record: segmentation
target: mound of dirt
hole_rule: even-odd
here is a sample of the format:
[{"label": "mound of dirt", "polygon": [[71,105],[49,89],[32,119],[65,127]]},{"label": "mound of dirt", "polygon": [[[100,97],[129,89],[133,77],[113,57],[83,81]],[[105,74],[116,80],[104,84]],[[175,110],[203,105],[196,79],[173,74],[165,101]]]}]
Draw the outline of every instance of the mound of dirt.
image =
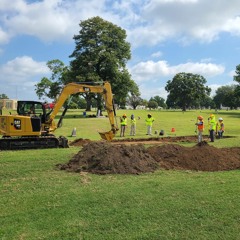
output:
[{"label": "mound of dirt", "polygon": [[126,145],[113,145],[107,142],[91,142],[83,146],[82,150],[77,153],[67,164],[59,165],[58,166],[61,170],[65,170],[69,171],[78,172],[85,171],[98,174],[107,174],[111,173],[120,174],[137,174],[141,173],[152,172],[158,168],[159,166],[153,157],[147,153],[147,151],[143,145],[128,146]]},{"label": "mound of dirt", "polygon": [[118,145],[106,142],[95,142],[84,143],[82,150],[77,153],[67,164],[62,164],[58,165],[59,169],[75,172],[79,172],[84,171],[99,174],[137,174],[149,172],[152,172],[159,168],[164,169],[192,170],[199,171],[218,171],[240,169],[240,148],[224,148],[220,149],[209,145],[207,142],[203,142],[192,147],[186,147],[174,144],[155,145],[146,149],[143,144],[132,145],[118,144]]},{"label": "mound of dirt", "polygon": [[159,162],[160,168],[167,169],[195,170],[198,171],[220,171],[229,170],[240,169],[240,148],[224,148],[220,149],[212,146],[209,146],[207,142],[202,142],[202,143],[190,148],[174,144],[165,144],[167,145],[149,147],[148,150],[149,154],[158,162]]}]

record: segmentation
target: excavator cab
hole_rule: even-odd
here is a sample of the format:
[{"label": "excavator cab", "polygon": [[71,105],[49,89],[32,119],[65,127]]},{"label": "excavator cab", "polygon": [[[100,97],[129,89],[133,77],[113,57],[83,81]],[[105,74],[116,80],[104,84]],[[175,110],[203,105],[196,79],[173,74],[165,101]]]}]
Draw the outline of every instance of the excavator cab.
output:
[{"label": "excavator cab", "polygon": [[33,101],[18,101],[17,110],[18,115],[27,116],[35,115],[36,116],[41,117],[46,115],[46,111],[45,108],[41,102]]}]

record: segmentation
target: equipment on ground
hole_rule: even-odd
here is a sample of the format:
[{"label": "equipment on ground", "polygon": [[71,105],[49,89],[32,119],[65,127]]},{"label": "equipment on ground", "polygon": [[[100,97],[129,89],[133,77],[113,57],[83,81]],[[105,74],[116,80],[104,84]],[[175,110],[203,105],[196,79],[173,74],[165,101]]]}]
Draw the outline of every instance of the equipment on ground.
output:
[{"label": "equipment on ground", "polygon": [[111,127],[111,131],[99,133],[102,139],[109,141],[112,140],[119,128],[115,124],[115,119],[116,113],[114,107],[112,90],[109,82],[104,82],[103,84],[97,85],[91,85],[76,83],[70,83],[65,86],[55,103],[54,108],[47,112],[47,110],[43,103],[35,101],[18,101],[17,110],[17,115],[4,115],[0,116],[0,134],[2,137],[0,140],[0,150],[12,150],[27,149],[50,148],[62,147],[63,148],[68,147],[68,139],[62,136],[58,138],[54,136],[53,132],[58,128],[61,127],[63,118],[66,113],[68,105],[63,111],[57,125],[54,120],[57,114],[69,96],[78,93],[97,93],[102,94],[105,102],[105,105]]}]

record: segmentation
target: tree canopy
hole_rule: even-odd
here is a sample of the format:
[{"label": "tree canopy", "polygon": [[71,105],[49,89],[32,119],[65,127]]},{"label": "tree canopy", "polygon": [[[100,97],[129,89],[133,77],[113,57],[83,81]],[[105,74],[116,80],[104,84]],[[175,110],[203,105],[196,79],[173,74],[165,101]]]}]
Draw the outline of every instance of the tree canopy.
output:
[{"label": "tree canopy", "polygon": [[126,67],[127,61],[131,58],[130,45],[126,40],[126,31],[110,22],[106,21],[99,17],[94,17],[80,22],[80,28],[79,34],[74,36],[75,44],[76,44],[75,49],[69,57],[74,59],[70,62],[71,70],[71,75],[73,79],[77,79],[82,82],[93,83],[105,81],[109,81],[111,83],[112,89],[115,95],[115,99],[118,104],[125,104],[129,92],[138,95],[139,91],[138,87],[131,77]]},{"label": "tree canopy", "polygon": [[235,71],[236,75],[234,75],[234,80],[240,84],[240,64],[236,66],[236,70]]},{"label": "tree canopy", "polygon": [[127,104],[135,109],[137,108],[137,106],[141,105],[143,101],[141,97],[133,94],[131,96],[130,94],[127,98]]},{"label": "tree canopy", "polygon": [[60,92],[64,85],[68,82],[69,82],[68,78],[69,74],[69,70],[67,66],[61,61],[57,59],[55,59],[47,62],[48,67],[52,73],[50,78],[44,77],[42,78],[40,82],[35,85],[35,89],[36,93],[39,98],[47,97],[51,99],[55,99],[56,97]]},{"label": "tree canopy", "polygon": [[158,106],[164,108],[168,107],[167,106],[165,102],[165,99],[159,96],[153,96],[155,97],[151,97],[149,101],[153,101],[157,102]]},{"label": "tree canopy", "polygon": [[236,94],[236,90],[237,86],[235,85],[228,85],[220,87],[216,90],[216,94],[213,99],[219,109],[220,108],[223,106],[226,106],[232,108],[230,109],[236,108],[238,107],[240,102],[239,98]]},{"label": "tree canopy", "polygon": [[182,72],[184,73],[179,73],[175,75],[173,79],[168,81],[167,82],[165,89],[169,94],[167,98],[167,102],[168,107],[179,107],[183,110],[185,111],[186,109],[191,107],[195,107],[200,104],[200,102],[208,96],[210,95],[211,89],[203,84],[206,84],[206,79],[202,76],[197,74],[187,73]]}]

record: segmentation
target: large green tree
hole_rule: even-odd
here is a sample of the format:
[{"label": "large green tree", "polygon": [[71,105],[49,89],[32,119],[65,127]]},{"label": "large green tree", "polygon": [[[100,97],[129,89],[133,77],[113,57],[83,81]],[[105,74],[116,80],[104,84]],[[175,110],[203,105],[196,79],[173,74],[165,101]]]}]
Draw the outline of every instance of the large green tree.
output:
[{"label": "large green tree", "polygon": [[175,75],[173,79],[168,81],[167,82],[165,89],[169,94],[167,98],[167,102],[168,107],[180,107],[184,112],[187,108],[194,107],[205,98],[210,95],[211,89],[205,85],[207,81],[206,80],[203,76],[196,74],[182,72]]},{"label": "large green tree", "polygon": [[[70,62],[72,78],[82,82],[93,84],[98,82],[109,81],[111,84],[115,100],[120,105],[125,105],[127,97],[129,93],[135,94],[139,94],[139,90],[137,85],[132,79],[126,67],[127,61],[131,58],[130,45],[126,40],[126,31],[110,22],[106,21],[99,17],[94,17],[79,23],[80,29],[79,34],[74,36],[75,44],[76,44],[75,49],[70,56],[73,60]],[[89,94],[86,98],[88,105],[88,109],[90,106],[93,94]],[[99,105],[101,101],[101,98],[97,98]]]}]

